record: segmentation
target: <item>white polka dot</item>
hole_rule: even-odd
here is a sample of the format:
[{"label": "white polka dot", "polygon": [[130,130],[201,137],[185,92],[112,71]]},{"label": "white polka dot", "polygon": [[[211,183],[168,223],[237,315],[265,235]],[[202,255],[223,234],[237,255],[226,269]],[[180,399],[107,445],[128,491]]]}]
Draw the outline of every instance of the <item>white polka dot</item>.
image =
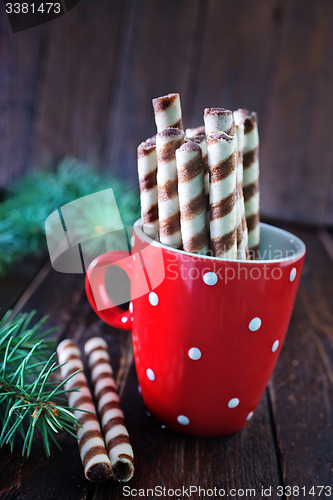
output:
[{"label": "white polka dot", "polygon": [[130,313],[133,313],[133,304],[131,301],[129,304],[129,309]]},{"label": "white polka dot", "polygon": [[216,284],[218,280],[216,273],[212,272],[208,272],[204,274],[203,279],[206,285],[207,284],[208,286],[212,286]]},{"label": "white polka dot", "polygon": [[246,418],[247,422],[248,421],[253,417],[254,413],[252,410],[251,413],[250,411]]},{"label": "white polka dot", "polygon": [[150,381],[154,381],[155,380],[155,376],[154,371],[150,368],[149,367],[146,371],[146,374],[148,378]]},{"label": "white polka dot", "polygon": [[141,387],[142,386],[138,385],[138,391],[141,395],[142,392]]},{"label": "white polka dot", "polygon": [[240,401],[239,400],[238,398],[231,398],[233,399],[229,400],[228,405],[229,408],[234,408],[238,406]]},{"label": "white polka dot", "polygon": [[158,305],[159,301],[158,295],[154,292],[150,292],[149,295],[149,301],[151,305],[156,306]]},{"label": "white polka dot", "polygon": [[167,427],[165,425],[161,425],[161,428],[164,429]]},{"label": "white polka dot", "polygon": [[202,355],[200,349],[196,347],[193,347],[189,349],[188,354],[189,358],[193,360],[198,360],[200,359]]},{"label": "white polka dot", "polygon": [[295,267],[291,269],[289,278],[290,282],[293,282],[295,279],[297,272],[296,268]]},{"label": "white polka dot", "polygon": [[131,320],[132,323],[134,321],[134,317],[132,315]]},{"label": "white polka dot", "polygon": [[136,236],[132,235],[131,240],[131,246],[134,247],[135,243],[135,237]]},{"label": "white polka dot", "polygon": [[248,326],[249,330],[253,332],[258,330],[261,326],[261,319],[258,317],[254,317],[250,322]]},{"label": "white polka dot", "polygon": [[128,317],[124,317],[126,316],[122,317],[121,321],[123,322],[121,323],[126,323],[128,321]]},{"label": "white polka dot", "polygon": [[136,255],[134,253],[133,257],[133,260],[136,260]]},{"label": "white polka dot", "polygon": [[188,425],[190,421],[189,422],[189,418],[184,415],[180,415],[177,417],[177,421],[182,425]]},{"label": "white polka dot", "polygon": [[273,352],[274,352],[278,349],[279,345],[279,341],[277,339],[273,344],[271,350]]}]

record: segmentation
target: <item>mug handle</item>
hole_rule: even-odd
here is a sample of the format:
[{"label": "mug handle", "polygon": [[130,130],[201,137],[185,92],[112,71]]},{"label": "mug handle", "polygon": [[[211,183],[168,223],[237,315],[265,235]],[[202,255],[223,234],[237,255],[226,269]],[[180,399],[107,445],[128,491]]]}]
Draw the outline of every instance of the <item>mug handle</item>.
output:
[{"label": "mug handle", "polygon": [[[91,306],[98,316],[106,323],[116,328],[128,331],[131,331],[131,314],[129,310],[125,311],[114,304],[109,296],[103,293],[105,290],[105,274],[107,267],[114,264],[118,267],[122,268],[126,273],[131,281],[131,274],[132,270],[131,261],[131,256],[128,252],[122,251],[114,251],[102,254],[92,261],[87,270],[85,284],[86,294]],[[107,296],[108,307],[100,310],[98,309],[94,295],[98,301],[105,301]],[[92,291],[91,283],[93,283],[94,293]]]}]

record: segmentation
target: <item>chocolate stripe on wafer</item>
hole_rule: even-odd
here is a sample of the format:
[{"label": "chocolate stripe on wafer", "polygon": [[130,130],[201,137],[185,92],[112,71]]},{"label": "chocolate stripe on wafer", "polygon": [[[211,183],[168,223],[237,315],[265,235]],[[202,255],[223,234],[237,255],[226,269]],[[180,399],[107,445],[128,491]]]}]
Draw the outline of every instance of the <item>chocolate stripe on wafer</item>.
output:
[{"label": "chocolate stripe on wafer", "polygon": [[248,232],[245,213],[245,206],[243,192],[243,158],[244,136],[244,124],[236,111],[234,114],[234,118],[236,126],[237,144],[238,154],[237,177],[238,200],[237,201],[237,256],[239,260],[246,260],[249,258],[248,243]]},{"label": "chocolate stripe on wafer", "polygon": [[186,138],[191,139],[193,139],[197,137],[198,136],[205,135],[205,126],[204,125],[194,128],[187,128],[185,132],[185,134]]},{"label": "chocolate stripe on wafer", "polygon": [[[91,393],[88,387],[86,378],[83,372],[79,372],[70,379],[65,385],[65,390],[69,391],[79,386],[82,388],[76,392],[67,392],[69,406],[79,408],[74,412],[81,426],[77,431],[77,435],[81,459],[83,464],[85,477],[90,481],[95,482],[100,482],[105,481],[111,476],[111,463],[107,454]],[[78,370],[83,370],[83,365],[80,354],[79,348],[73,340],[65,340],[58,345],[57,352],[60,365],[66,362],[61,368],[61,374],[63,381],[72,373]],[[87,411],[92,413],[83,413],[82,410]]]},{"label": "chocolate stripe on wafer", "polygon": [[237,140],[235,135],[231,136],[223,132],[221,133],[213,133],[207,137],[208,158],[210,173],[210,235],[213,254],[215,256],[227,259],[237,259],[236,203],[237,197]]},{"label": "chocolate stripe on wafer", "polygon": [[204,190],[204,167],[202,159],[202,151],[199,145],[193,142],[187,142],[180,147],[176,152],[176,157],[178,177],[178,187],[180,211],[181,231],[184,250],[189,252],[198,253],[205,253],[208,248],[208,239],[206,229],[206,204]]},{"label": "chocolate stripe on wafer", "polygon": [[259,139],[257,121],[257,116],[255,112],[251,112],[244,109],[239,109],[235,114],[237,117],[237,121],[244,123],[244,137],[243,160],[244,164],[243,183],[243,190],[245,199],[245,212],[248,230],[248,246],[251,257],[258,258],[258,252],[260,237],[259,210]]},{"label": "chocolate stripe on wafer", "polygon": [[204,167],[204,190],[206,201],[206,222],[207,226],[208,244],[210,240],[209,233],[210,235],[210,223],[209,214],[210,210],[209,197],[209,174],[208,157],[207,144],[207,140],[205,135],[198,135],[191,140],[199,145],[202,151],[202,159]]},{"label": "chocolate stripe on wafer", "polygon": [[134,473],[134,467],[133,450],[129,438],[128,432],[124,424],[124,416],[121,407],[120,402],[115,383],[105,340],[100,337],[93,337],[84,346],[92,381],[96,400],[107,450],[112,466],[112,477],[118,481],[123,482],[129,481],[132,477]]},{"label": "chocolate stripe on wafer", "polygon": [[236,130],[232,111],[224,108],[205,108],[204,113],[204,119],[206,136],[216,132],[224,132],[229,135],[233,136],[236,132]]},{"label": "chocolate stripe on wafer", "polygon": [[180,216],[178,190],[178,184],[176,160],[176,151],[184,142],[184,132],[178,129],[170,128],[157,134],[156,139],[157,161],[158,166],[157,173],[158,195],[158,203],[160,234],[160,239],[161,243],[180,249],[182,248],[182,241],[180,223]]},{"label": "chocolate stripe on wafer", "polygon": [[158,220],[158,205],[157,182],[157,167],[156,144],[156,139],[154,137],[147,140],[139,145],[137,151],[138,172],[140,189],[141,211],[143,231],[148,234],[153,238],[157,237],[159,227]]},{"label": "chocolate stripe on wafer", "polygon": [[168,128],[177,128],[183,131],[182,116],[180,98],[179,93],[170,93],[170,94],[156,98],[152,100],[154,110],[157,132],[161,132]]}]

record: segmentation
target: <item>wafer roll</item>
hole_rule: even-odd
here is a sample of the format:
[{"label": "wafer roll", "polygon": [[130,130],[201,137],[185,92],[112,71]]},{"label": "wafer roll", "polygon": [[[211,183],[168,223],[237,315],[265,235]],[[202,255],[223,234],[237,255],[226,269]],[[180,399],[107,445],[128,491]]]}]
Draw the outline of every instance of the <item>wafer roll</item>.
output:
[{"label": "wafer roll", "polygon": [[[75,410],[74,413],[82,427],[78,428],[77,435],[81,459],[83,464],[85,477],[90,481],[95,482],[100,482],[105,481],[111,476],[111,464],[105,446],[92,397],[88,387],[86,378],[83,372],[79,372],[70,379],[65,385],[66,391],[76,388],[81,387],[80,392],[68,392],[68,402],[70,407],[78,408],[92,413],[85,413],[79,410]],[[72,340],[64,340],[58,346],[57,351],[59,364],[67,363],[61,367],[61,376],[63,380],[78,370],[83,370],[83,365],[77,344]]]},{"label": "wafer roll", "polygon": [[206,198],[206,209],[209,214],[209,174],[208,157],[207,144],[207,140],[205,135],[198,135],[192,139],[192,141],[200,146],[202,153],[202,158],[204,169],[204,191]]},{"label": "wafer roll", "polygon": [[177,248],[181,249],[182,245],[178,191],[177,169],[176,162],[176,151],[184,142],[184,132],[178,129],[172,128],[168,128],[157,134],[156,139],[156,144],[158,168],[157,173],[158,195],[159,227],[160,225],[160,239],[161,243]]},{"label": "wafer roll", "polygon": [[204,119],[206,135],[207,136],[215,132],[224,132],[229,135],[233,136],[236,132],[236,129],[233,117],[232,111],[224,108],[205,108],[204,113]]},{"label": "wafer roll", "polygon": [[221,131],[221,133],[213,133],[207,137],[208,157],[210,176],[210,230],[211,246],[213,251],[213,255],[227,259],[237,259],[236,218],[236,211],[237,191],[236,187],[237,165],[237,139],[235,135],[231,136]]},{"label": "wafer roll", "polygon": [[137,149],[138,173],[140,189],[141,211],[143,231],[148,234],[153,238],[157,237],[159,227],[158,216],[158,205],[157,182],[157,167],[156,144],[156,138],[153,137],[140,144]]},{"label": "wafer roll", "polygon": [[157,132],[161,132],[168,128],[177,128],[183,131],[182,115],[180,97],[178,93],[170,93],[170,94],[156,98],[152,100],[154,110]]},{"label": "wafer roll", "polygon": [[244,109],[240,109],[236,111],[239,115],[238,119],[243,121],[244,125],[244,137],[243,160],[243,192],[245,204],[245,210],[248,232],[248,245],[251,258],[259,258],[259,252],[260,233],[259,216],[259,139],[257,121],[257,116],[255,112],[250,112]]},{"label": "wafer roll", "polygon": [[187,128],[185,132],[185,134],[186,138],[191,139],[192,139],[198,136],[205,135],[205,126],[203,125],[195,128]]},{"label": "wafer roll", "polygon": [[245,212],[245,207],[243,193],[243,157],[244,135],[244,123],[237,123],[235,118],[237,141],[238,160],[237,169],[237,194],[238,192],[237,201],[237,258],[240,260],[245,260],[249,258],[248,245],[248,235]]},{"label": "wafer roll", "polygon": [[123,482],[129,481],[132,477],[134,473],[134,461],[133,450],[129,438],[128,432],[125,426],[124,415],[121,408],[120,402],[115,383],[107,349],[107,345],[103,338],[99,337],[93,337],[85,345],[85,351],[87,358],[99,414],[105,441],[112,467],[112,477],[118,481]]},{"label": "wafer roll", "polygon": [[193,253],[205,253],[208,249],[208,242],[206,224],[206,201],[204,191],[204,167],[202,159],[202,152],[200,146],[192,142],[187,142],[180,147],[176,152],[176,156],[178,177],[178,187],[180,211],[181,231],[184,250]]}]

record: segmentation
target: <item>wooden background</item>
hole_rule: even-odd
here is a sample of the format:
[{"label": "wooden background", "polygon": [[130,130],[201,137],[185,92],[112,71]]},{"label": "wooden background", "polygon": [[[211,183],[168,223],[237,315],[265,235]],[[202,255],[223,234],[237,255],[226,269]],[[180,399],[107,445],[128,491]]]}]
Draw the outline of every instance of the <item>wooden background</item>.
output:
[{"label": "wooden background", "polygon": [[272,219],[298,221],[319,225],[333,225],[333,145],[332,134],[333,100],[333,44],[332,39],[333,0],[238,0],[233,2],[221,0],[82,0],[76,7],[65,15],[43,26],[13,34],[1,1],[0,31],[0,186],[5,186],[33,167],[51,168],[57,160],[69,154],[86,160],[110,172],[115,172],[136,184],[136,145],[155,132],[151,98],[174,90],[181,93],[185,127],[201,124],[203,107],[222,106],[234,109],[242,105],[256,110],[259,116],[261,145],[261,185],[262,215]]}]

